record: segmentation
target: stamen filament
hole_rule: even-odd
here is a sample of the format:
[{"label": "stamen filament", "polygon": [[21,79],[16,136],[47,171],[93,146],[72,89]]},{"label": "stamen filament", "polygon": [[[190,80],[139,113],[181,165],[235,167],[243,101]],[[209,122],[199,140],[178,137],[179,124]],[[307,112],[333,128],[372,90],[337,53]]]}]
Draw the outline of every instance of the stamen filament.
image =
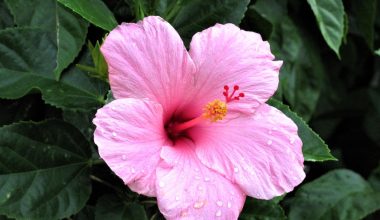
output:
[{"label": "stamen filament", "polygon": [[178,124],[174,124],[171,129],[173,133],[180,133],[180,132],[192,127],[201,122],[205,120],[205,118],[202,114],[201,116],[195,118],[191,120],[187,121],[183,123]]}]

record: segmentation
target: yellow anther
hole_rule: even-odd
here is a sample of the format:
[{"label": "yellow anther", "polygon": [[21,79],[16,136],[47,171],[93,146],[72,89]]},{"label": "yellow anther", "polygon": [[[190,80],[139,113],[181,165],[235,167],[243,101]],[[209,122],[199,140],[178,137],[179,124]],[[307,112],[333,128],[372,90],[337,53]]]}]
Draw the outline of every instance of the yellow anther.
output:
[{"label": "yellow anther", "polygon": [[204,108],[204,112],[203,116],[208,119],[210,119],[211,122],[215,122],[219,120],[221,120],[226,116],[227,112],[227,106],[226,102],[224,102],[218,99],[216,99],[211,102],[208,103]]}]

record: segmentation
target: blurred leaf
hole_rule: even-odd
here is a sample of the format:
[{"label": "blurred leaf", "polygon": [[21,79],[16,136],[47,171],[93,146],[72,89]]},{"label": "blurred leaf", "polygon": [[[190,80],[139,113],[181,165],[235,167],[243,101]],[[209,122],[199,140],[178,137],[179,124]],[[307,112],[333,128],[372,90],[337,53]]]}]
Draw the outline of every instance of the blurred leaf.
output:
[{"label": "blurred leaf", "polygon": [[353,15],[354,16],[350,16],[350,24],[352,29],[355,30],[356,34],[363,36],[368,46],[371,50],[373,50],[374,32],[374,26],[376,14],[376,8],[377,0],[369,0],[363,1],[351,0],[350,2]]},{"label": "blurred leaf", "polygon": [[314,162],[319,161],[332,160],[336,160],[330,153],[330,151],[328,147],[322,139],[304,122],[302,118],[301,118],[295,113],[290,110],[289,107],[274,99],[272,99],[267,102],[272,106],[280,110],[286,115],[293,120],[298,127],[298,133],[303,143],[302,152],[303,150],[304,159],[307,161],[312,161]]},{"label": "blurred leaf", "polygon": [[380,165],[370,173],[372,174],[370,175],[368,180],[371,185],[376,191],[380,192]]},{"label": "blurred leaf", "polygon": [[13,21],[13,17],[10,12],[7,6],[4,1],[5,0],[0,0],[0,30],[8,27],[12,27],[14,25]]},{"label": "blurred leaf", "polygon": [[276,96],[282,99],[281,93],[290,104],[293,110],[299,114],[304,119],[308,121],[314,112],[319,98],[321,89],[324,69],[318,48],[313,42],[313,39],[299,28],[294,23],[287,15],[287,5],[286,1],[264,0],[258,0],[250,9],[249,13],[256,12],[273,24],[273,30],[269,40],[271,48],[277,59],[285,60],[280,72],[280,86]]},{"label": "blurred leaf", "polygon": [[151,11],[150,12],[150,7],[153,2],[154,1],[144,0],[133,0],[129,3],[131,4],[130,7],[133,8],[135,19],[136,17],[136,21],[142,20],[145,16],[149,15]]},{"label": "blurred leaf", "polygon": [[79,211],[85,204],[89,197],[91,192],[91,188],[89,176],[89,160],[91,153],[87,142],[77,129],[70,125],[61,121],[53,120],[40,123],[25,122],[11,125],[0,128],[0,214],[4,214],[9,217],[21,219],[55,219],[67,217]]},{"label": "blurred leaf", "polygon": [[61,3],[72,10],[77,13],[90,22],[95,25],[105,30],[110,31],[117,26],[117,22],[113,14],[101,0],[57,0]]},{"label": "blurred leaf", "polygon": [[95,220],[95,208],[91,206],[87,205],[86,205],[83,209],[72,218],[74,220]]},{"label": "blurred leaf", "polygon": [[379,146],[380,144],[380,93],[380,89],[368,89],[368,90],[365,94],[365,96],[369,96],[369,98],[372,108],[369,109],[365,109],[367,110],[364,120],[364,127],[367,134],[373,141],[373,142],[378,144]]},{"label": "blurred leaf", "polygon": [[34,28],[14,28],[0,31],[0,98],[15,99],[19,98],[23,96],[33,89],[41,90],[43,99],[50,104],[62,108],[83,109],[96,108],[104,102],[103,91],[105,85],[97,80],[90,78],[76,68],[71,67],[63,73],[60,81],[56,81],[52,73],[55,67],[54,61],[56,54],[56,48],[51,40],[52,34],[49,32]]},{"label": "blurred leaf", "polygon": [[[180,1],[175,3],[178,5],[177,9],[173,9],[175,15],[171,15],[163,18],[168,19],[180,34],[185,41],[189,41],[194,34],[217,23],[230,23],[239,24],[241,20],[244,16],[249,0],[242,0],[238,1],[234,0],[211,0],[207,1],[201,0],[195,0],[191,1]],[[194,12],[196,12],[196,16],[194,16]]]},{"label": "blurred leaf", "polygon": [[330,48],[336,53],[338,57],[340,57],[339,50],[342,40],[344,36],[344,14],[345,14],[343,5],[342,0],[307,0],[315,16],[320,30],[325,40]]},{"label": "blurred leaf", "polygon": [[285,214],[281,206],[277,203],[271,200],[260,200],[249,198],[248,197],[245,203],[244,208],[239,218],[239,220],[285,220],[286,218]]},{"label": "blurred leaf", "polygon": [[376,55],[380,56],[380,49],[377,49],[375,52]]},{"label": "blurred leaf", "polygon": [[[27,1],[21,0],[6,0],[7,4],[8,4],[18,26],[39,28],[51,32],[51,36],[50,40],[53,42],[56,49],[56,56],[54,56],[56,60],[53,62],[56,66],[53,72],[56,80],[60,78],[62,72],[75,58],[78,54],[83,44],[84,44],[87,32],[88,23],[83,20],[79,16],[75,15],[57,3],[56,0],[31,0]],[[30,44],[39,44],[39,41],[29,41]]]},{"label": "blurred leaf", "polygon": [[113,195],[105,195],[99,199],[96,205],[95,212],[95,219],[98,220],[110,219],[115,220],[136,220],[134,219],[143,220],[149,220],[146,214],[143,206],[136,203],[127,203],[124,201]]},{"label": "blurred leaf", "polygon": [[364,127],[367,134],[375,143],[380,144],[380,114],[374,111],[369,111],[366,115],[364,121]]},{"label": "blurred leaf", "polygon": [[258,11],[260,15],[274,25],[282,22],[283,17],[287,15],[287,1],[285,0],[281,1],[271,0],[257,0],[254,4],[250,6],[250,10]]},{"label": "blurred leaf", "polygon": [[380,208],[380,193],[374,191],[368,183],[359,175],[349,170],[341,169],[339,170],[334,170],[311,182],[304,185],[299,189],[297,191],[294,200],[292,200],[290,206],[289,219],[298,220],[296,219],[321,220],[329,219],[346,220],[354,220],[361,219]]}]

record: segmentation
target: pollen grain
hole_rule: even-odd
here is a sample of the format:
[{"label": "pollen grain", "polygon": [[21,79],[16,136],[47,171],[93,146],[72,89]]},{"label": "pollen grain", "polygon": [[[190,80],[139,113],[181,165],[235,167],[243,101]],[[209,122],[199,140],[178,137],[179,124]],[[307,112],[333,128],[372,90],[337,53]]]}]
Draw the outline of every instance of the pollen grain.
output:
[{"label": "pollen grain", "polygon": [[203,116],[208,119],[210,119],[211,122],[215,122],[219,120],[221,120],[226,116],[227,112],[227,106],[226,102],[224,102],[218,99],[215,99],[207,104],[204,108],[204,112]]}]

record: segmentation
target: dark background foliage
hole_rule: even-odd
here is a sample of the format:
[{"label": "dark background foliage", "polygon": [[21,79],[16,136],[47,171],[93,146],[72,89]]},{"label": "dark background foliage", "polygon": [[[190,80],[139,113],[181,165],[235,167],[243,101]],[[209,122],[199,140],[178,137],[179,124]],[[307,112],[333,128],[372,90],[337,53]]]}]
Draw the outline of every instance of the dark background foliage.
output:
[{"label": "dark background foliage", "polygon": [[94,127],[91,122],[96,111],[110,99],[106,65],[99,51],[99,45],[106,34],[120,22],[135,22],[149,15],[158,15],[169,21],[180,34],[187,45],[193,34],[217,23],[235,23],[245,30],[258,32],[271,43],[271,48],[277,59],[285,60],[281,71],[279,88],[275,96],[268,103],[278,108],[294,120],[299,127],[299,133],[304,143],[306,180],[292,192],[269,201],[262,201],[248,198],[240,219],[380,219],[380,193],[380,4],[375,0],[251,0],[103,0],[88,0],[84,1],[68,0],[0,0],[0,127],[0,207],[0,219],[162,219],[154,199],[132,193],[108,168],[99,157],[92,136]]}]

